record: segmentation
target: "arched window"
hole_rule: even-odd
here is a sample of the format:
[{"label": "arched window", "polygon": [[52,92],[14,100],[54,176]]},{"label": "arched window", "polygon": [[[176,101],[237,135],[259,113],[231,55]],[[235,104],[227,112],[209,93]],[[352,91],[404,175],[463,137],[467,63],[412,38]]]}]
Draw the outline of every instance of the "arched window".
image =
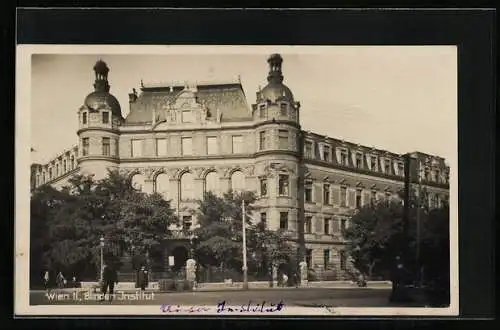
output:
[{"label": "arched window", "polygon": [[74,169],[74,157],[72,154],[71,158],[71,162],[70,167],[72,169]]},{"label": "arched window", "polygon": [[138,173],[132,176],[131,183],[133,188],[140,191],[143,191],[145,182],[144,176]]},{"label": "arched window", "polygon": [[169,179],[166,174],[162,173],[156,177],[155,186],[155,192],[163,196],[163,197],[166,201],[168,197]]},{"label": "arched window", "polygon": [[215,194],[219,193],[218,192],[218,184],[219,180],[218,176],[216,172],[211,172],[207,174],[205,178],[205,193],[206,193],[210,191]]},{"label": "arched window", "polygon": [[240,171],[236,171],[232,173],[231,178],[231,189],[236,192],[238,191],[240,192],[244,190],[245,190],[245,178],[244,174]]},{"label": "arched window", "polygon": [[180,183],[180,198],[181,200],[185,200],[194,199],[194,176],[190,172],[186,172],[181,176]]}]

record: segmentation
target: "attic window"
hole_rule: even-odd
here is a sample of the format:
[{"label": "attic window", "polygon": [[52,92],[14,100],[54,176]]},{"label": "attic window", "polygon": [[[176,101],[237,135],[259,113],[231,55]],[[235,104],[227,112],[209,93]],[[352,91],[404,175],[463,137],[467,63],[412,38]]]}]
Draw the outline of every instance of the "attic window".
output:
[{"label": "attic window", "polygon": [[83,112],[82,115],[82,124],[87,124],[87,112]]},{"label": "attic window", "polygon": [[283,116],[287,116],[287,111],[288,107],[286,103],[281,103],[280,106],[280,115]]}]

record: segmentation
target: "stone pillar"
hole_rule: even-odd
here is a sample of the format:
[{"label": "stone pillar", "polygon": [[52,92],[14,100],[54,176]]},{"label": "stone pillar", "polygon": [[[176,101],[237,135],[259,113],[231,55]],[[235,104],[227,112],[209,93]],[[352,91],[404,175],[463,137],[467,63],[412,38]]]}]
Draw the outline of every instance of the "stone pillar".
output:
[{"label": "stone pillar", "polygon": [[305,261],[301,261],[299,264],[300,270],[300,285],[303,286],[307,286],[308,282],[307,276],[308,274],[307,264]]}]

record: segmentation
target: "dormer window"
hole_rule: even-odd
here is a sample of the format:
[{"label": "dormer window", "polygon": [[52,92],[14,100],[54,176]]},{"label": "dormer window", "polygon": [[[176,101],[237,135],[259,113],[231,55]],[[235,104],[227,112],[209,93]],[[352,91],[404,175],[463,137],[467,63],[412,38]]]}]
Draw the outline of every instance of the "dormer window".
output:
[{"label": "dormer window", "polygon": [[439,169],[436,169],[435,174],[436,172],[436,180],[434,180],[438,183],[441,183],[441,174]]},{"label": "dormer window", "polygon": [[384,173],[387,174],[391,174],[391,160],[389,159],[385,159],[384,162]]},{"label": "dormer window", "polygon": [[371,155],[370,157],[369,155],[369,158],[370,170],[375,171],[377,170],[377,160],[376,156]]},{"label": "dormer window", "polygon": [[102,111],[102,123],[105,124],[109,124],[109,113],[108,111],[104,111],[103,113]]},{"label": "dormer window", "polygon": [[326,161],[330,161],[330,146],[326,145],[323,145],[322,152],[322,160]]},{"label": "dormer window", "polygon": [[355,167],[359,169],[362,169],[363,167],[363,157],[362,153],[357,152],[355,156]]},{"label": "dormer window", "polygon": [[281,103],[280,106],[280,115],[283,116],[287,116],[288,105],[285,103]]},{"label": "dormer window", "polygon": [[404,176],[404,163],[400,162],[398,162],[397,165],[398,175],[400,176]]},{"label": "dormer window", "polygon": [[306,141],[305,144],[304,153],[304,157],[307,158],[311,159],[313,154],[312,153],[312,142],[308,141]]},{"label": "dormer window", "polygon": [[83,112],[82,115],[82,124],[87,124],[87,112]]},{"label": "dormer window", "polygon": [[348,151],[344,149],[340,151],[340,161],[341,165],[347,166],[349,165],[348,156]]}]

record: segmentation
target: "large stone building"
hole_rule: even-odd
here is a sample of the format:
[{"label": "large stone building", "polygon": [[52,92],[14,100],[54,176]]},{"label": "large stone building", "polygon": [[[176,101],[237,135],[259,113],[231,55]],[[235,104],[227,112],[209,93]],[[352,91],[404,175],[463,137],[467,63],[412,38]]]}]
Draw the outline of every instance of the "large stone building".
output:
[{"label": "large stone building", "polygon": [[[401,155],[301,130],[300,121],[301,103],[295,100],[291,90],[283,84],[282,57],[275,53],[269,57],[268,84],[248,103],[240,81],[166,85],[142,85],[139,93],[135,89],[129,95],[130,113],[123,119],[120,104],[110,92],[107,64],[99,60],[94,67],[95,75],[94,91],[87,96],[78,112],[78,145],[61,153],[47,164],[34,166],[32,182],[35,187],[46,183],[60,188],[67,183],[68,178],[77,173],[94,174],[96,179],[103,178],[109,168],[118,170],[131,176],[136,188],[148,192],[156,191],[166,197],[178,211],[182,225],[171,229],[178,234],[167,248],[167,255],[183,241],[182,229],[192,228],[197,223],[189,211],[202,196],[204,191],[213,191],[220,194],[231,188],[235,190],[245,189],[255,191],[259,197],[254,219],[265,222],[269,229],[287,229],[295,240],[304,239],[306,251],[302,251],[309,265],[325,278],[344,278],[347,262],[341,228],[348,225],[349,217],[353,210],[376,199],[394,197],[403,188],[404,162]],[[430,205],[438,205],[448,197],[448,177],[449,169],[441,157],[414,152],[413,156],[421,169],[421,182],[428,188]]]}]

